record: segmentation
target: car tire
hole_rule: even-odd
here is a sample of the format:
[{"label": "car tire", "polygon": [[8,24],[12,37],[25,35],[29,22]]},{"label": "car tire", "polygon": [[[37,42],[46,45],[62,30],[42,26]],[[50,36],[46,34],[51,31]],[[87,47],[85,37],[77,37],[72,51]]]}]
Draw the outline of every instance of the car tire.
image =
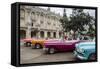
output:
[{"label": "car tire", "polygon": [[55,49],[53,48],[49,48],[48,53],[50,54],[54,54],[55,53]]},{"label": "car tire", "polygon": [[89,60],[96,60],[96,55],[93,53],[89,56]]},{"label": "car tire", "polygon": [[31,42],[27,42],[26,45],[26,47],[31,47]]},{"label": "car tire", "polygon": [[41,47],[41,45],[39,44],[35,44],[35,48],[38,49],[42,48]]}]

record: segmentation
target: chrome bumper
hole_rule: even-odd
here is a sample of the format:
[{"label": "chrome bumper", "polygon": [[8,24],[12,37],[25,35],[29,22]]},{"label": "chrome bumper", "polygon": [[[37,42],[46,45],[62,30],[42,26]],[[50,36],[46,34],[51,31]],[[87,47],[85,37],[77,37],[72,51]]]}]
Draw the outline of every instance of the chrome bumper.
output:
[{"label": "chrome bumper", "polygon": [[74,56],[79,59],[82,60],[87,60],[87,58],[78,54],[75,50],[74,52]]}]

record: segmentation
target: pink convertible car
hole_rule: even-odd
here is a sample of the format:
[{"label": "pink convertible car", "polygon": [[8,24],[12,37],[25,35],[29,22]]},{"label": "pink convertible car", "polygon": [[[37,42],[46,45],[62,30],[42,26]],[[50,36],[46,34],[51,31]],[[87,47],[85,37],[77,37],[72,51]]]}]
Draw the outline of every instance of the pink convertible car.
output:
[{"label": "pink convertible car", "polygon": [[73,51],[75,48],[75,44],[80,42],[84,42],[84,40],[74,40],[66,41],[62,40],[59,40],[55,41],[48,41],[44,43],[44,48],[43,49],[45,53],[53,54],[54,53],[58,51]]}]

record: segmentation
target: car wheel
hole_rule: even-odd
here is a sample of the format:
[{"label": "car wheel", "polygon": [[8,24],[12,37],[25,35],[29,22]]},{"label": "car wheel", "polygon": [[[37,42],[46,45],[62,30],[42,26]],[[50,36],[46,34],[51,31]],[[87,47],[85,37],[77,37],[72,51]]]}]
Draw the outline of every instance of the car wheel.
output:
[{"label": "car wheel", "polygon": [[27,42],[26,45],[28,47],[30,47],[31,46],[31,42]]},{"label": "car wheel", "polygon": [[49,48],[49,54],[54,54],[55,53],[55,49],[53,48]]},{"label": "car wheel", "polygon": [[96,55],[94,53],[89,56],[89,60],[95,60],[96,59]]},{"label": "car wheel", "polygon": [[41,45],[39,44],[35,44],[35,48],[37,49],[41,48]]}]

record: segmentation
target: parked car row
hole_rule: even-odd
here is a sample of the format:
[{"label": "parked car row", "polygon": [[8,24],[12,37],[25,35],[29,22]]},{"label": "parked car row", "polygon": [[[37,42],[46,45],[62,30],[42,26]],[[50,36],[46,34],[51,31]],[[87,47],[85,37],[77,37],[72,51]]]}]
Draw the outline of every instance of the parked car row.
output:
[{"label": "parked car row", "polygon": [[31,46],[33,48],[38,48],[36,49],[43,48],[44,44],[44,43],[50,41],[48,42],[58,41],[60,39],[47,39],[49,40],[43,39],[39,39],[33,38],[29,38],[27,39],[23,39],[24,45],[28,47],[29,46],[30,47]]},{"label": "parked car row", "polygon": [[37,39],[33,38],[35,39],[32,38],[30,39],[25,39],[23,40],[25,43],[24,42],[25,46],[29,46],[33,48],[40,49],[38,48],[43,48],[43,52],[47,54],[53,54],[59,52],[65,52],[72,51],[73,52],[75,57],[82,60],[95,60],[96,59],[96,55],[95,51],[96,47],[95,49],[96,46],[94,41],[82,40],[68,40],[54,39],[47,39],[49,40],[41,39]]}]

